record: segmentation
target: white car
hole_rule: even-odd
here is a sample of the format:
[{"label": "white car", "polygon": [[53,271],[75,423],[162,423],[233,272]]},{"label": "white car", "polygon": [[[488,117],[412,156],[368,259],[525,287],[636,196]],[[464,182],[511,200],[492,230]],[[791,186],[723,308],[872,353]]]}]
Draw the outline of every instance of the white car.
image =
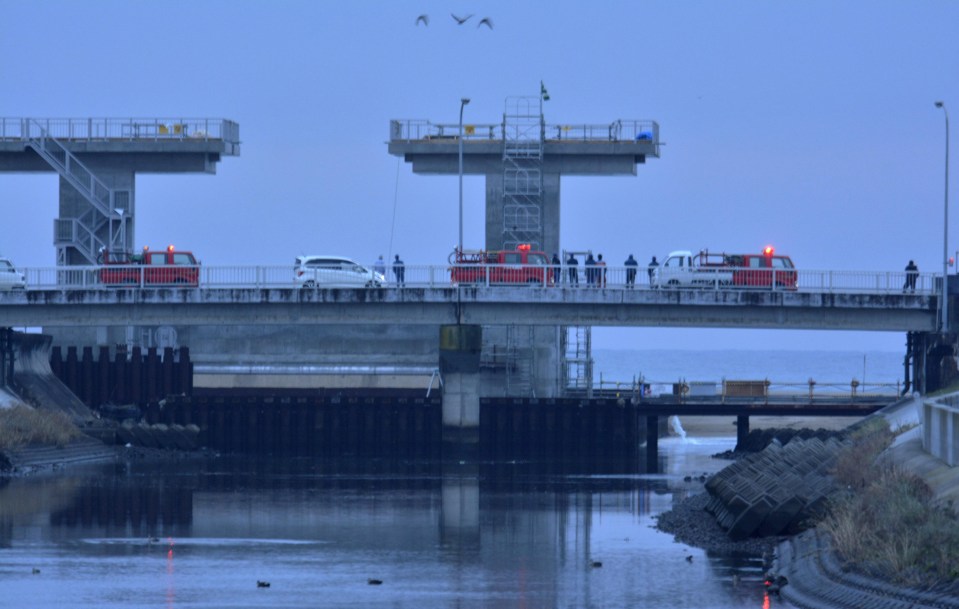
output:
[{"label": "white car", "polygon": [[26,285],[24,274],[16,269],[9,259],[0,257],[0,290],[17,289],[25,289]]},{"label": "white car", "polygon": [[334,288],[381,287],[385,282],[384,276],[350,259],[338,256],[310,255],[296,257],[294,272],[294,283],[303,288],[329,287]]}]

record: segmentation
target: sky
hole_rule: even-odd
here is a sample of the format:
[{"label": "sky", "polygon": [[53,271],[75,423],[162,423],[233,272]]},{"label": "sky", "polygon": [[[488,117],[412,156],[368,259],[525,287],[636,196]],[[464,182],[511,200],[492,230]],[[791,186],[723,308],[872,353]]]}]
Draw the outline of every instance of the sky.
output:
[{"label": "sky", "polygon": [[[378,254],[400,253],[408,265],[444,264],[458,237],[457,176],[421,176],[387,152],[390,119],[419,119],[456,124],[460,97],[469,97],[464,122],[499,123],[507,96],[536,95],[543,80],[551,96],[544,109],[547,124],[606,124],[617,119],[658,121],[662,156],[638,167],[636,176],[562,178],[561,247],[602,253],[614,264],[632,253],[641,261],[679,249],[756,251],[770,243],[802,269],[900,270],[913,258],[923,271],[941,270],[945,181],[945,115],[933,102],[941,99],[959,120],[959,2],[711,1],[559,1],[551,3],[504,1],[91,1],[0,0],[6,26],[0,36],[0,116],[41,118],[160,117],[228,118],[240,124],[242,155],[221,160],[215,174],[138,175],[136,244],[173,244],[193,251],[205,265],[289,265],[298,254],[333,253],[372,263]],[[595,344],[616,348],[774,348],[903,350],[900,334],[650,329],[595,329]],[[58,181],[54,175],[0,175],[0,251],[21,266],[53,266],[52,221],[57,215]],[[467,176],[464,180],[464,244],[484,243],[484,177]],[[951,209],[949,251],[959,250],[959,209]],[[449,14],[475,16],[460,27]],[[495,28],[476,27],[481,17],[490,17]],[[430,15],[429,26],[415,25],[419,14]]]}]

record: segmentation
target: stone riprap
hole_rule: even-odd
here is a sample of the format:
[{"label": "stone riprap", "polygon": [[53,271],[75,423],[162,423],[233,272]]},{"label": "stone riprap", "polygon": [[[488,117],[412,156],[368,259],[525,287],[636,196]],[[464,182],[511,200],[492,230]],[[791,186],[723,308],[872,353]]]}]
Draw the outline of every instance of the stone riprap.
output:
[{"label": "stone riprap", "polygon": [[710,496],[706,508],[734,541],[754,536],[771,536],[797,533],[805,528],[807,523],[820,513],[834,485],[830,472],[840,450],[847,443],[834,437],[822,440],[817,437],[806,439],[795,437],[785,445],[773,440],[761,452],[752,453],[733,463],[707,480],[705,487]]},{"label": "stone riprap", "polygon": [[176,424],[172,425],[158,424],[149,425],[143,422],[138,423],[128,420],[119,425],[116,430],[117,443],[135,447],[169,449],[190,451],[197,450],[201,444],[200,429],[196,425],[190,424],[185,426]]}]

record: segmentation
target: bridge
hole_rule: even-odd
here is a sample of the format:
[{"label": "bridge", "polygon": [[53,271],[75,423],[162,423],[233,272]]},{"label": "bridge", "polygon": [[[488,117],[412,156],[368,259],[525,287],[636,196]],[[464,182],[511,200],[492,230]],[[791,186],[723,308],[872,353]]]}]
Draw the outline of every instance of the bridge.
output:
[{"label": "bridge", "polygon": [[264,325],[408,325],[653,326],[860,330],[934,333],[937,327],[937,303],[936,276],[920,275],[915,292],[903,293],[904,272],[798,271],[798,289],[757,289],[714,286],[665,289],[649,285],[644,276],[636,285],[626,285],[626,267],[608,267],[605,287],[542,284],[522,285],[450,285],[448,266],[407,266],[405,284],[356,289],[294,288],[289,266],[200,267],[199,287],[151,286],[108,288],[96,282],[97,267],[26,269],[27,289],[0,293],[0,327],[64,327],[88,325],[175,325],[183,326]]}]

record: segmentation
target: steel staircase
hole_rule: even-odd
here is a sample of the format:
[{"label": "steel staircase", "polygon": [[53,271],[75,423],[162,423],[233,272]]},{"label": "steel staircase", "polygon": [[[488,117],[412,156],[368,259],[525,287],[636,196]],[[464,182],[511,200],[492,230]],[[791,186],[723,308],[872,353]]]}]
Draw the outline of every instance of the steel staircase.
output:
[{"label": "steel staircase", "polygon": [[37,122],[31,120],[24,130],[27,135],[27,144],[91,205],[73,218],[59,218],[54,221],[54,240],[57,251],[57,266],[64,266],[77,263],[69,254],[70,249],[75,250],[87,264],[98,264],[98,254],[103,248],[116,252],[129,252],[133,249],[128,242],[131,205],[131,190],[110,189],[102,181],[59,141],[54,138]]}]

